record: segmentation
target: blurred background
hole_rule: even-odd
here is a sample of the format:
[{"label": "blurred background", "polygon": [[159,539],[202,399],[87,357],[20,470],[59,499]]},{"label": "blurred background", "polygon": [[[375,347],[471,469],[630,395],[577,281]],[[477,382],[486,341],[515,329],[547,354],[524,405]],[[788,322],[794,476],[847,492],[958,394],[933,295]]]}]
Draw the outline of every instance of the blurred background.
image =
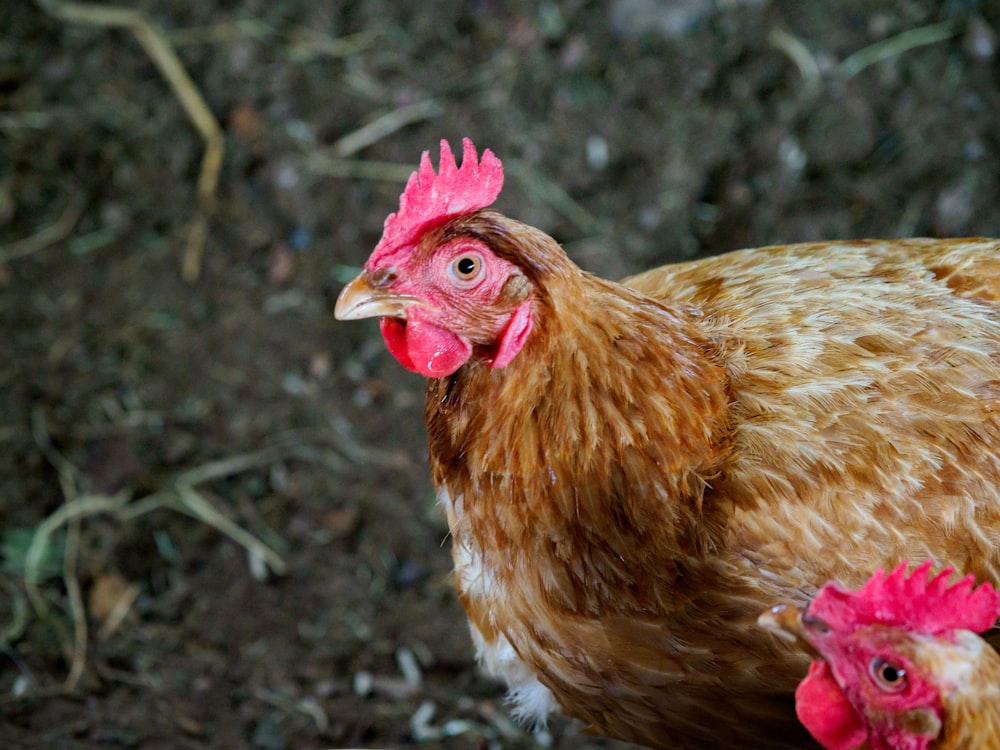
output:
[{"label": "blurred background", "polygon": [[452,588],[446,523],[436,507],[425,463],[421,378],[403,371],[386,352],[374,322],[337,324],[331,313],[340,286],[363,264],[421,151],[466,135],[504,160],[508,181],[497,208],[554,235],[582,267],[615,278],[662,263],[759,245],[860,237],[1000,235],[1000,5],[988,0],[611,0],[604,2],[197,0],[143,1],[122,9],[17,0],[0,3],[0,741],[5,748],[317,748],[342,746],[455,748],[624,747],[579,736],[579,727],[561,722],[534,736],[507,720],[500,686],[478,675],[464,618]]}]

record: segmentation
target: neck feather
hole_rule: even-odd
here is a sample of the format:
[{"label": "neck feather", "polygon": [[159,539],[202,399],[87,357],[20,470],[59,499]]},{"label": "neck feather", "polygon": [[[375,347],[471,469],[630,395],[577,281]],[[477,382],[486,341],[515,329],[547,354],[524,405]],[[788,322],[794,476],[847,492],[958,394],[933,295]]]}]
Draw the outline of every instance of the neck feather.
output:
[{"label": "neck feather", "polygon": [[573,268],[534,282],[538,290],[535,327],[520,354],[504,369],[491,369],[473,360],[451,377],[430,381],[425,408],[434,483],[463,498],[463,520],[487,544],[528,555],[527,566],[546,558],[562,570],[552,574],[552,587],[564,592],[571,608],[606,586],[612,599],[614,587],[627,583],[629,568],[652,555],[661,561],[665,577],[676,564],[679,549],[709,546],[711,533],[722,526],[707,517],[700,503],[706,483],[726,450],[724,414],[728,399],[723,373],[686,312],[671,309],[628,288],[590,276]]}]

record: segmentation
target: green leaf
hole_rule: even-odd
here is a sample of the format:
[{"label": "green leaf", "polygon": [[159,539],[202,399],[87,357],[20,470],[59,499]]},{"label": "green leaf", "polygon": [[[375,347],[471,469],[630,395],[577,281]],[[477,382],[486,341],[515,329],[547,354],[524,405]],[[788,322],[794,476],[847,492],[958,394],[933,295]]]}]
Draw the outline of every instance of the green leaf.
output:
[{"label": "green leaf", "polygon": [[[0,568],[23,575],[25,571],[28,552],[35,535],[35,529],[30,527],[14,527],[0,531],[0,554],[3,558]],[[65,553],[66,537],[65,531],[60,530],[55,532],[46,539],[37,569],[34,573],[33,579],[38,582],[61,575]]]}]

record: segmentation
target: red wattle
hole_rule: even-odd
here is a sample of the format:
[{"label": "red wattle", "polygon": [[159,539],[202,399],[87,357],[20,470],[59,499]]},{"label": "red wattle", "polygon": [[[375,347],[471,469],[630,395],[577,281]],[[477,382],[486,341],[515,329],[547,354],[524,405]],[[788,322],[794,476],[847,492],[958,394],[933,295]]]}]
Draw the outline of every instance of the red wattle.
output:
[{"label": "red wattle", "polygon": [[394,318],[382,317],[380,321],[380,329],[389,351],[403,367],[412,372],[419,372],[414,366],[409,356],[406,343],[406,322]]},{"label": "red wattle", "polygon": [[380,323],[382,333],[391,354],[407,369],[430,378],[444,377],[450,375],[460,368],[470,358],[472,351],[471,343],[440,327],[417,320],[402,321],[390,318],[382,318]]},{"label": "red wattle", "polygon": [[835,680],[826,661],[818,660],[811,663],[808,675],[800,684],[795,694],[797,716],[816,740],[828,750],[854,750],[868,741],[868,731],[861,717],[852,706]]},{"label": "red wattle", "polygon": [[533,326],[532,301],[528,300],[520,305],[514,312],[504,329],[496,353],[489,365],[492,368],[502,368],[507,366],[519,352],[526,341]]}]

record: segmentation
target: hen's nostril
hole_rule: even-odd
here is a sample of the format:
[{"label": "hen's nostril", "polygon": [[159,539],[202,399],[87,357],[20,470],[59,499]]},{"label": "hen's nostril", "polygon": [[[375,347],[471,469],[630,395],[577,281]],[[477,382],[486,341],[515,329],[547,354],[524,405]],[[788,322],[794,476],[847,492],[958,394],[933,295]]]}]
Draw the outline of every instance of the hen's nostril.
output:
[{"label": "hen's nostril", "polygon": [[371,285],[376,288],[383,288],[392,284],[399,276],[398,270],[394,265],[389,267],[377,269],[374,273],[371,274],[369,280]]}]

